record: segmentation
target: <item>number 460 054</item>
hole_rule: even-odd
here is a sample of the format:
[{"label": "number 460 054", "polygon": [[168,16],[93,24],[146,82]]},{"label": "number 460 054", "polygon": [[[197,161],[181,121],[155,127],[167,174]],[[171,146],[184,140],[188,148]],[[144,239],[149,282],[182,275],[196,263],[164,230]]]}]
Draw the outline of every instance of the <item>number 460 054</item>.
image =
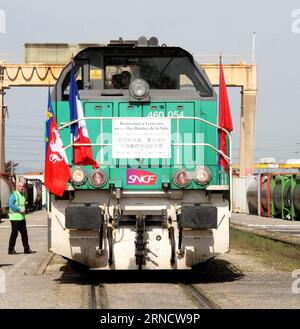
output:
[{"label": "number 460 054", "polygon": [[[165,112],[163,111],[153,111],[149,112],[149,113],[147,117],[165,117]],[[183,116],[183,111],[168,111],[167,113],[167,117],[183,117],[184,115]]]}]

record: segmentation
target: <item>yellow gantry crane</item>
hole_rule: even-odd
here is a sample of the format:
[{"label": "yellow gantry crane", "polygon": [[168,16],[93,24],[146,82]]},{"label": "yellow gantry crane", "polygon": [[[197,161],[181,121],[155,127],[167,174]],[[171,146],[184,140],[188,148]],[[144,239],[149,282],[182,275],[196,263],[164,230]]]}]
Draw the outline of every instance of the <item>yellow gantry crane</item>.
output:
[{"label": "yellow gantry crane", "polygon": [[4,104],[4,90],[12,87],[39,86],[50,86],[54,85],[60,74],[64,66],[65,65],[49,64],[13,64],[0,62],[0,173],[3,173],[5,169],[5,116],[7,108]]}]

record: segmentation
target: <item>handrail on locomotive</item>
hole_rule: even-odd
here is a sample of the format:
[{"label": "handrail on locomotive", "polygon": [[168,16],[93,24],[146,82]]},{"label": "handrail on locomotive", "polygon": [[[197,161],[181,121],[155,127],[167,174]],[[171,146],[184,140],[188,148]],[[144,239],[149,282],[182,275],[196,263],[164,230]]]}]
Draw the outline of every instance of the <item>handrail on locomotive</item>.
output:
[{"label": "handrail on locomotive", "polygon": [[[206,143],[172,143],[171,146],[177,146],[175,147],[186,146],[206,146],[212,149],[218,154],[224,157],[224,158],[228,164],[229,170],[229,178],[230,200],[230,211],[232,208],[232,164],[231,160],[232,150],[232,141],[231,136],[229,131],[222,127],[206,120],[198,117],[188,116],[180,116],[176,117],[159,117],[159,119],[166,120],[177,120],[177,127],[176,131],[177,137],[177,141],[179,140],[180,130],[180,120],[192,120],[199,121],[214,127],[220,131],[224,131],[228,137],[229,147],[229,156],[225,154],[219,149],[215,148],[213,145]],[[112,143],[103,143],[103,120],[110,120],[112,121],[121,118],[109,117],[84,117],[83,120],[100,120],[101,130],[101,135],[100,137],[101,143],[88,143],[90,144],[82,143],[76,143],[76,146],[101,146],[101,164],[103,161],[103,147],[108,146],[112,146]],[[65,123],[61,123],[61,126],[57,129],[62,130],[83,119],[78,119]],[[71,143],[64,148],[67,149],[75,145]],[[128,119],[137,119],[137,117],[126,117],[126,121]],[[147,117],[148,120],[154,119],[158,119],[155,117]]]}]

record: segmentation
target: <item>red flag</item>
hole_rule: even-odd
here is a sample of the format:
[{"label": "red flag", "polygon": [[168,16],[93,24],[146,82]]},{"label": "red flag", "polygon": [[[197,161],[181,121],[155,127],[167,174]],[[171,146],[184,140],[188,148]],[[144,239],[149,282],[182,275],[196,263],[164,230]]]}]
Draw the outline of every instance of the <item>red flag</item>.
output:
[{"label": "red flag", "polygon": [[67,183],[70,178],[70,170],[67,157],[65,151],[58,129],[55,117],[54,116],[50,100],[49,98],[48,105],[48,121],[47,127],[50,131],[47,131],[48,140],[46,153],[45,168],[45,185],[50,192],[60,196],[64,193]]},{"label": "red flag", "polygon": [[[220,62],[220,74],[219,91],[220,95],[219,102],[219,125],[220,127],[225,129],[230,132],[233,130],[233,127],[231,115],[230,108],[224,76],[222,64]],[[226,155],[228,155],[227,148],[227,141],[226,137],[227,135],[224,131],[220,131],[219,137],[220,139],[220,150]],[[228,173],[229,167],[228,169],[228,164],[224,157],[220,154],[220,165],[224,167],[227,173]]]}]

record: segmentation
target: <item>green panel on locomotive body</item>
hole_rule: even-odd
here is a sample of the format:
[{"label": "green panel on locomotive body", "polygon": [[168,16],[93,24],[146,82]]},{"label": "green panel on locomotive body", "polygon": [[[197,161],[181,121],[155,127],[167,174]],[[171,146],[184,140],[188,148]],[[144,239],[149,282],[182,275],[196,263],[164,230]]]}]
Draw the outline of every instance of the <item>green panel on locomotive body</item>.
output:
[{"label": "green panel on locomotive body", "polygon": [[[172,146],[172,154],[171,159],[144,159],[142,166],[138,168],[138,162],[134,159],[112,159],[112,146],[107,146],[103,147],[103,162],[101,163],[101,152],[99,146],[92,146],[94,159],[101,164],[100,168],[105,171],[109,180],[101,189],[108,189],[111,183],[118,187],[130,190],[161,190],[163,182],[170,183],[170,189],[179,189],[172,180],[173,175],[178,169],[187,168],[191,173],[195,170],[197,166],[205,165],[212,171],[212,179],[208,185],[218,185],[218,175],[217,156],[215,151],[208,147],[200,146],[181,146],[179,154],[181,161],[179,166],[176,162],[176,146]],[[85,117],[114,117],[118,118],[125,117],[148,117],[152,112],[158,110],[164,114],[162,115],[171,117],[174,111],[180,111],[180,114],[186,117],[200,117],[212,123],[216,124],[217,112],[217,106],[216,101],[212,100],[206,101],[175,101],[152,102],[144,104],[131,104],[128,102],[120,102],[109,100],[106,102],[98,102],[92,99],[87,101],[82,102]],[[186,143],[206,143],[217,147],[217,133],[216,128],[199,121],[189,119],[180,121],[180,136],[187,135]],[[86,123],[91,143],[98,143],[103,142],[111,145],[112,123],[110,119],[104,120],[101,128],[100,120],[88,120],[87,118]],[[126,174],[127,168],[137,168],[143,170],[147,170],[158,176],[155,185],[126,185]],[[65,101],[55,103],[57,121],[59,126],[69,121],[69,103]],[[60,130],[63,143],[66,147],[71,142],[70,127]],[[171,130],[173,138],[171,142],[175,142],[177,129],[176,120],[172,120]],[[202,189],[206,187],[198,184],[194,181],[185,189]],[[66,150],[69,162],[72,167],[73,162],[73,151],[71,147]],[[75,188],[77,189],[96,189],[87,182],[84,184]],[[85,166],[87,173],[91,172],[92,166]],[[103,127],[103,141],[100,140],[101,132]]]},{"label": "green panel on locomotive body", "polygon": [[[111,144],[102,147],[93,145],[93,156],[107,176],[107,183],[100,189],[109,189],[111,185],[128,190],[162,190],[163,183],[170,183],[170,189],[183,189],[173,183],[173,175],[178,170],[184,168],[193,174],[198,166],[207,166],[213,175],[211,181],[205,185],[198,184],[193,180],[185,189],[203,190],[209,185],[219,185],[218,160],[217,152],[208,146],[198,145],[171,145],[171,158],[145,158],[140,160],[132,158],[113,158],[112,133],[112,120],[106,118],[126,118],[130,117],[143,118],[171,118],[171,143],[186,143],[190,144],[201,143],[209,144],[218,150],[217,128],[197,119],[182,119],[182,117],[189,117],[200,118],[212,124],[217,124],[217,98],[203,70],[196,67],[191,55],[183,49],[175,47],[113,47],[88,48],[75,57],[75,68],[80,67],[83,85],[81,101],[91,144]],[[125,57],[142,60],[141,69],[149,62],[149,67],[157,62],[151,62],[152,58],[162,60],[161,69],[157,74],[162,74],[168,68],[171,74],[177,75],[177,83],[181,84],[181,75],[185,75],[193,84],[195,91],[192,97],[183,90],[168,86],[161,88],[155,85],[159,80],[149,80],[150,92],[150,99],[141,101],[130,99],[129,90],[120,89],[113,95],[115,89],[105,88],[106,79],[105,72],[106,66],[123,65],[114,63]],[[66,93],[70,75],[70,64],[62,73],[55,88],[52,97],[53,105],[59,126],[70,121],[70,112],[68,98]],[[145,170],[156,175],[156,181],[151,185],[127,184],[127,169]],[[59,130],[65,146],[70,145],[71,141],[70,127]],[[73,148],[69,147],[66,151],[70,166],[74,166],[73,161]],[[74,187],[79,190],[95,189],[87,180],[84,184]],[[100,71],[98,80],[92,81],[89,74],[96,69]],[[93,171],[92,166],[84,166],[88,175]],[[176,70],[181,65],[187,65],[187,71]],[[89,117],[104,117],[102,121],[89,119]],[[196,87],[197,83],[203,87],[203,95]],[[135,65],[134,61],[127,65]],[[106,63],[106,57],[111,61]],[[189,75],[192,71],[193,79]]]}]

